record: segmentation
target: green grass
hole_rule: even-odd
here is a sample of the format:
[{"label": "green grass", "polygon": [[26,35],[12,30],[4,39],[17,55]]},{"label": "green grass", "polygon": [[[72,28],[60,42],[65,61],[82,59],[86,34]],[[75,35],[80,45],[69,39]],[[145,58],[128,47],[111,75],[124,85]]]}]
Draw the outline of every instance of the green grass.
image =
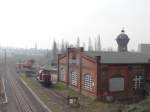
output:
[{"label": "green grass", "polygon": [[67,88],[66,87],[63,83],[58,83],[54,85],[53,84],[53,89],[55,89],[61,91]]},{"label": "green grass", "polygon": [[38,89],[42,87],[40,83],[37,83],[39,82],[28,77],[27,78],[25,74],[22,74],[21,77],[27,84],[37,95],[48,107],[49,108],[54,112],[61,112],[61,107],[58,105],[52,102],[50,98],[49,97],[48,93],[43,91],[40,89]]},{"label": "green grass", "polygon": [[58,84],[53,85],[52,90],[53,88],[53,90],[58,92],[58,91],[63,94],[65,95],[63,96],[79,96],[79,93],[68,87],[66,87],[66,85],[60,82],[56,83]]},{"label": "green grass", "polygon": [[[58,83],[49,88],[55,92],[59,92],[59,94],[61,94],[65,96],[77,96],[81,98],[79,100],[80,106],[79,108],[69,107],[69,112],[117,112],[119,108],[123,108],[125,107],[120,107],[120,104],[113,104],[105,103],[98,101],[96,101],[90,98],[83,95],[81,95],[77,92],[72,89],[67,87],[62,83]],[[68,106],[64,101],[64,104],[63,106],[54,101],[54,99],[48,95],[48,91],[43,91],[45,90],[41,88],[44,88],[39,82],[31,78],[27,77],[23,74],[21,77],[27,84],[40,98],[53,112],[65,112],[64,109],[64,105],[66,105]]]},{"label": "green grass", "polygon": [[138,103],[129,105],[127,109],[126,107],[126,111],[129,112],[150,112],[150,97],[147,97],[146,99]]}]

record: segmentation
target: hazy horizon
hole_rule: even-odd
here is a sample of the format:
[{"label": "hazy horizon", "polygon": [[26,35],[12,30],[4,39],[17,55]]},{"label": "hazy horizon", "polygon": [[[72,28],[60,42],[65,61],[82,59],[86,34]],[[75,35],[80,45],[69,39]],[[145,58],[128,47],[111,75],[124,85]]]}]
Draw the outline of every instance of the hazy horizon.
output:
[{"label": "hazy horizon", "polygon": [[150,6],[149,8],[150,1],[146,0],[101,0],[54,0],[56,1],[50,0],[25,0],[27,1],[19,0],[2,0],[0,3],[0,46],[5,46],[21,48],[34,48],[36,42],[39,48],[43,48],[47,49],[51,48],[54,39],[59,43],[61,43],[61,39],[64,39],[64,41],[68,41],[72,44],[76,44],[77,36],[79,36],[81,41],[81,47],[84,41],[87,46],[88,42],[90,36],[94,44],[94,40],[100,33],[101,39],[102,48],[108,48],[112,47],[113,49],[117,49],[117,44],[115,40],[117,36],[120,32],[123,27],[125,28],[125,33],[129,35],[130,41],[128,47],[130,50],[133,49],[137,50],[138,44],[141,43],[150,43],[150,38],[149,40],[150,35],[149,28],[150,24],[148,20],[150,20]]}]

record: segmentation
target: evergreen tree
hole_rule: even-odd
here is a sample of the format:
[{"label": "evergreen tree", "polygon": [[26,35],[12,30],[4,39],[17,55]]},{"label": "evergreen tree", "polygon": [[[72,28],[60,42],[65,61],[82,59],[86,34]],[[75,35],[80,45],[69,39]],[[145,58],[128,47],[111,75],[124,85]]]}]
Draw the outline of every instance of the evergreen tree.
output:
[{"label": "evergreen tree", "polygon": [[95,51],[97,51],[97,46],[98,48],[97,43],[97,39],[95,37]]},{"label": "evergreen tree", "polygon": [[97,40],[97,51],[101,51],[101,42],[100,35],[98,35]]},{"label": "evergreen tree", "polygon": [[65,52],[65,48],[64,41],[62,38],[61,49],[61,53],[64,53]]},{"label": "evergreen tree", "polygon": [[88,47],[88,51],[92,51],[93,50],[92,46],[91,37],[89,37],[89,42]]},{"label": "evergreen tree", "polygon": [[65,45],[65,50],[66,52],[69,46],[69,44],[66,40]]},{"label": "evergreen tree", "polygon": [[82,47],[85,48],[85,42],[83,42]]},{"label": "evergreen tree", "polygon": [[80,46],[80,40],[78,35],[77,40],[77,46],[75,47],[79,48]]},{"label": "evergreen tree", "polygon": [[112,46],[111,48],[110,46],[107,50],[107,51],[112,52],[113,50]]},{"label": "evergreen tree", "polygon": [[58,50],[56,41],[54,40],[53,44],[52,55],[52,64],[55,65],[57,64],[57,60]]},{"label": "evergreen tree", "polygon": [[33,49],[37,50],[37,43],[35,43],[35,48]]}]

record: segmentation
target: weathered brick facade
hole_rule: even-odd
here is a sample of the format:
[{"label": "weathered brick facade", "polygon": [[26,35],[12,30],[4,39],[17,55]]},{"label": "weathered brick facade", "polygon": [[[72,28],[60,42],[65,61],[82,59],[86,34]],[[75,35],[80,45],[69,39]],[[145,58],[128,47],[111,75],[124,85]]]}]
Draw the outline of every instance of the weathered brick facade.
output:
[{"label": "weathered brick facade", "polygon": [[150,66],[149,62],[145,63],[138,63],[140,62],[134,63],[106,63],[102,62],[102,56],[100,55],[95,55],[95,57],[90,56],[85,53],[83,49],[84,48],[68,48],[67,52],[63,54],[58,56],[58,63],[59,81],[64,82],[67,86],[72,88],[82,94],[100,99],[108,99],[120,97],[129,97],[143,95],[144,93],[144,85],[146,80],[149,80],[150,70]]}]

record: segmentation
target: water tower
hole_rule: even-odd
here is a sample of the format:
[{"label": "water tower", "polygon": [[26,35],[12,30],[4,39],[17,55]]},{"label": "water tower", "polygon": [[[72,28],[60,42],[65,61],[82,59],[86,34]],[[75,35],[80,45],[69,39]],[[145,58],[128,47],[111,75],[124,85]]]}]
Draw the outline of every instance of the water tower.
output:
[{"label": "water tower", "polygon": [[126,35],[124,30],[125,29],[121,30],[121,34],[118,35],[116,39],[118,46],[118,52],[127,52],[128,50],[127,45],[130,39],[129,40],[127,33]]}]

